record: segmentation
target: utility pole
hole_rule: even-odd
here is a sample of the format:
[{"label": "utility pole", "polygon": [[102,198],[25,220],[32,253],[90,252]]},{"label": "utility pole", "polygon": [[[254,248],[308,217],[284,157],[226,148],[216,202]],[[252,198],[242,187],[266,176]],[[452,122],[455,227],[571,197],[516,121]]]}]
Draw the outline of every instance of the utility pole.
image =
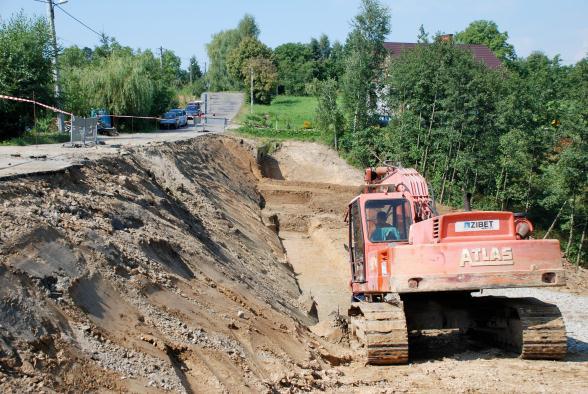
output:
[{"label": "utility pole", "polygon": [[163,49],[161,45],[159,49],[160,53],[160,64],[162,70],[163,68]]},{"label": "utility pole", "polygon": [[253,92],[253,69],[251,64],[250,66],[250,108],[250,113],[253,114],[254,95]]},{"label": "utility pole", "polygon": [[[58,52],[56,35],[54,9],[54,5],[53,0],[47,0],[48,8],[48,19],[49,19],[52,37],[53,57],[54,76],[55,82],[55,89],[54,89],[57,102],[57,106],[60,107],[61,103],[61,96],[60,77],[58,57]],[[65,129],[64,120],[64,116],[62,113],[58,113],[58,130],[62,133]]]}]

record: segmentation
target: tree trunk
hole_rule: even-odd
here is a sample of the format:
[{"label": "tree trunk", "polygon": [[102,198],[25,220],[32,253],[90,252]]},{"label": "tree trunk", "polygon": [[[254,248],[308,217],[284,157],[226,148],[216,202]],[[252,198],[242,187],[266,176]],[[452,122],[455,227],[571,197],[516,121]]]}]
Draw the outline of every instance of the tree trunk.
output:
[{"label": "tree trunk", "polygon": [[432,126],[433,124],[436,107],[437,93],[435,93],[434,100],[432,107],[432,111],[430,119],[429,125],[426,142],[426,145],[421,167],[422,167],[423,175],[427,174],[426,173],[426,168],[429,148],[431,143],[430,138],[432,130]]},{"label": "tree trunk", "polygon": [[452,151],[452,145],[450,145],[449,154],[448,152],[443,170],[443,174],[442,185],[440,195],[440,200],[439,198],[440,203],[443,203],[444,193],[445,191],[446,177],[449,167],[449,163]]},{"label": "tree trunk", "polygon": [[[458,158],[460,153],[461,142],[461,138],[460,136],[460,141],[458,141],[458,145],[455,157],[453,161],[453,168],[448,191],[448,201],[450,201],[452,187],[455,179],[456,171],[456,166]],[[460,135],[461,137],[461,132]]]},{"label": "tree trunk", "polygon": [[506,207],[506,201],[509,199],[505,198],[506,184],[507,186],[508,171],[506,170],[504,175],[503,194],[502,199],[501,210],[504,211]]},{"label": "tree trunk", "polygon": [[576,265],[579,265],[581,260],[583,245],[585,239],[585,235],[588,222],[588,221],[585,221],[581,237],[579,244],[578,253],[576,259]]},{"label": "tree trunk", "polygon": [[505,169],[506,168],[502,167],[501,172],[501,174],[497,183],[495,201],[495,205],[497,205],[501,187],[501,185],[503,178]]},{"label": "tree trunk", "polygon": [[529,175],[528,180],[527,192],[526,195],[525,212],[529,212],[528,211],[530,207],[530,194],[532,182],[532,171]]},{"label": "tree trunk", "polygon": [[554,227],[566,204],[567,204],[567,199],[562,205],[559,210],[551,225],[550,226],[547,231],[543,238],[544,239],[546,239]]},{"label": "tree trunk", "polygon": [[575,198],[576,200],[575,194],[572,199],[571,207],[570,222],[570,228],[568,242],[565,251],[565,255],[567,259],[568,255],[573,239],[574,220],[575,216]]}]

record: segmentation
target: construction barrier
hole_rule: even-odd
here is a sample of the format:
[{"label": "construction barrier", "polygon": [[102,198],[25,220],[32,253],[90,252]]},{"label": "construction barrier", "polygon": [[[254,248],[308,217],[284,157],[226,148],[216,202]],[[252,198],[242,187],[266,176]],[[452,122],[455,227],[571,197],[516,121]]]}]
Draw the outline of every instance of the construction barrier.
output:
[{"label": "construction barrier", "polygon": [[5,95],[0,95],[0,99],[13,100],[11,101],[24,102],[31,103],[53,111],[56,112],[71,116],[73,116],[73,114],[65,111],[58,108],[54,107],[35,101],[35,100],[19,98]]},{"label": "construction barrier", "polygon": [[71,127],[70,134],[70,142],[72,146],[97,144],[97,134],[98,118],[92,118],[72,117]]}]

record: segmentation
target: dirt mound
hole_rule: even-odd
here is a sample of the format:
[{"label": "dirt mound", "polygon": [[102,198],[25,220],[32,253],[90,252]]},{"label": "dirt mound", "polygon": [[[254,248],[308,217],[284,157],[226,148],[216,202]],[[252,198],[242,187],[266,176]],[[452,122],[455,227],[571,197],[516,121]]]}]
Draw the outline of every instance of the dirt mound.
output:
[{"label": "dirt mound", "polygon": [[[317,357],[309,342],[313,338],[303,324],[313,320],[298,308],[299,288],[276,233],[262,223],[260,207],[264,202],[256,188],[259,171],[255,162],[255,148],[229,138],[211,137],[138,149],[114,157],[105,158],[59,173],[6,181],[0,184],[1,209],[0,262],[0,389],[4,392],[30,388],[63,391],[72,382],[79,391],[102,389],[141,391],[146,389],[194,392],[215,389],[219,391],[264,391],[278,383],[274,378],[294,369],[304,375],[304,364]],[[80,379],[83,375],[97,377],[89,380]]]},{"label": "dirt mound", "polygon": [[322,144],[293,141],[285,141],[279,146],[276,152],[272,153],[263,163],[266,177],[282,180],[324,183],[355,186],[361,185],[363,181],[363,173],[359,170],[350,166],[333,150]]}]

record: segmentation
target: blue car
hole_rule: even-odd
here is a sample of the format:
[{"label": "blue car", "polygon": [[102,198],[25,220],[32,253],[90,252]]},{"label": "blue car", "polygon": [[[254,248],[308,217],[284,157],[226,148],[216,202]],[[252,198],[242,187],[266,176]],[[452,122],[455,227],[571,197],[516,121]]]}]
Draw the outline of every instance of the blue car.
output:
[{"label": "blue car", "polygon": [[172,128],[176,129],[181,126],[180,125],[180,120],[176,111],[169,111],[164,114],[161,118],[159,122],[161,128]]},{"label": "blue car", "polygon": [[179,121],[179,127],[182,127],[187,126],[188,120],[188,118],[185,110],[181,109],[173,109],[169,111],[177,114]]}]

